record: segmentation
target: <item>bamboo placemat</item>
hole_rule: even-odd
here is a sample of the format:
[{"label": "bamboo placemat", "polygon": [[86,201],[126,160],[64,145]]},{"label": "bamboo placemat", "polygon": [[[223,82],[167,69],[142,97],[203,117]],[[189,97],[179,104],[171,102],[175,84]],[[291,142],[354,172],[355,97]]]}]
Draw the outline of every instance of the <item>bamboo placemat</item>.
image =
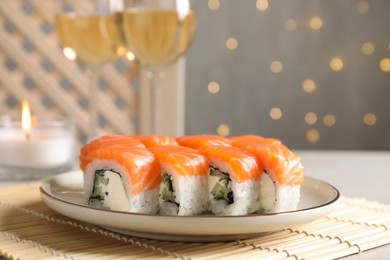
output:
[{"label": "bamboo placemat", "polygon": [[328,216],[298,228],[281,230],[277,232],[268,233],[253,239],[214,243],[198,243],[168,242],[131,237],[117,234],[86,223],[79,222],[60,215],[49,208],[41,201],[37,184],[0,188],[0,255],[13,259],[171,259],[176,258],[191,259],[333,259],[354,254],[390,243],[390,205],[382,204],[365,200],[342,197],[339,208]]}]

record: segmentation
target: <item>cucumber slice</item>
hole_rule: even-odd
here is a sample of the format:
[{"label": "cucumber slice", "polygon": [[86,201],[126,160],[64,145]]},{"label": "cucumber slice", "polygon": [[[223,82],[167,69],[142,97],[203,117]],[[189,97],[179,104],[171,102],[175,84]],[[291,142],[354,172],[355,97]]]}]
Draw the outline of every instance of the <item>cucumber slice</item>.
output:
[{"label": "cucumber slice", "polygon": [[115,171],[109,170],[96,170],[94,175],[94,179],[93,184],[92,193],[89,198],[89,205],[96,207],[115,210],[123,211],[127,211],[129,208],[128,199],[122,182],[121,175]]},{"label": "cucumber slice", "polygon": [[90,197],[90,201],[92,200],[96,201],[97,200],[102,202],[107,194],[102,192],[102,185],[103,185],[107,186],[109,182],[109,179],[105,177],[105,174],[106,170],[96,170],[95,172],[95,176],[93,184],[93,188],[92,193]]},{"label": "cucumber slice", "polygon": [[218,177],[219,179],[215,184],[211,191],[211,195],[212,194],[214,199],[217,200],[225,200],[228,204],[232,204],[234,201],[233,193],[231,189],[231,180],[228,174],[221,171],[215,168],[211,167],[210,171],[210,175],[213,176]]},{"label": "cucumber slice", "polygon": [[163,173],[162,180],[163,187],[162,188],[160,192],[160,198],[165,201],[177,204],[178,205],[176,202],[176,196],[174,195],[174,191],[172,181],[172,176],[166,173]]}]

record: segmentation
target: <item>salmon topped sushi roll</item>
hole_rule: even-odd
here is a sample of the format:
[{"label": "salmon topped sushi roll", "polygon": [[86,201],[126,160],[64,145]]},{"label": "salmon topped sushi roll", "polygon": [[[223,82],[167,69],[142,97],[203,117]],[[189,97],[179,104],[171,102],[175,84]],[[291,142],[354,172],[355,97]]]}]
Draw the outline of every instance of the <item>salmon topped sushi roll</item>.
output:
[{"label": "salmon topped sushi roll", "polygon": [[229,139],[230,141],[232,146],[237,147],[244,148],[249,145],[262,144],[281,144],[283,143],[279,140],[274,138],[265,138],[261,136],[255,135],[239,135],[241,136],[237,136],[231,137]]},{"label": "salmon topped sushi roll", "polygon": [[87,203],[92,206],[114,210],[142,213],[156,213],[158,210],[158,194],[161,181],[159,166],[152,153],[144,148],[134,147],[129,147],[125,145],[118,144],[114,146],[98,148],[92,150],[80,157],[80,167],[83,172],[84,186]]},{"label": "salmon topped sushi roll", "polygon": [[131,136],[134,138],[142,142],[147,148],[156,146],[167,145],[178,145],[178,144],[174,137],[155,135],[151,135],[149,136]]},{"label": "salmon topped sushi roll", "polygon": [[245,215],[256,212],[261,208],[258,200],[260,179],[263,172],[263,168],[262,164],[258,162],[256,156],[245,150],[237,147],[217,146],[205,146],[198,149],[207,159],[209,166],[209,194],[210,208],[211,212],[217,215]]},{"label": "salmon topped sushi roll", "polygon": [[196,150],[187,147],[170,145],[172,146],[155,146],[148,149],[154,154],[156,159],[159,163],[161,170],[162,181],[160,187],[159,204],[159,210],[160,214],[169,215],[196,215],[201,214],[206,211],[208,207],[207,184],[207,167],[205,157]]},{"label": "salmon topped sushi roll", "polygon": [[176,138],[176,141],[180,144],[178,145],[189,147],[195,149],[197,149],[204,146],[211,146],[209,145],[217,146],[231,146],[230,141],[228,138],[222,136],[216,135],[209,135],[203,134],[205,135],[197,135],[183,136]]},{"label": "salmon topped sushi roll", "polygon": [[105,135],[101,137],[94,140],[83,146],[80,150],[80,155],[84,155],[93,150],[98,148],[102,148],[117,147],[118,145],[122,146],[131,147],[145,148],[145,145],[140,141],[134,138],[129,136],[115,135]]},{"label": "salmon topped sushi roll", "polygon": [[295,210],[300,199],[300,186],[304,178],[304,169],[300,161],[300,157],[290,150],[285,146],[281,144],[259,144],[247,146],[247,150],[256,155],[258,159],[264,166],[265,173],[262,176],[260,187],[260,199],[263,210],[267,213],[281,212]]}]

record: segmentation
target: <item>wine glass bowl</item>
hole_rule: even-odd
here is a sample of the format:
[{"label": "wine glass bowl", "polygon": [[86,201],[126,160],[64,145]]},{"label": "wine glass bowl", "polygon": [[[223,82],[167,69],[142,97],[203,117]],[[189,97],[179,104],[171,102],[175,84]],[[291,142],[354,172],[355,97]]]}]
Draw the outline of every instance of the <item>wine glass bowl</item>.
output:
[{"label": "wine glass bowl", "polygon": [[122,25],[123,35],[127,49],[134,54],[136,59],[147,73],[149,94],[149,104],[150,110],[148,121],[149,129],[146,134],[165,134],[161,129],[160,124],[165,118],[161,111],[163,104],[159,99],[159,94],[163,90],[158,87],[156,83],[156,72],[160,75],[166,67],[171,65],[177,61],[179,57],[184,56],[190,46],[196,30],[196,13],[191,8],[190,0],[123,0]]},{"label": "wine glass bowl", "polygon": [[96,70],[108,63],[115,60],[125,53],[124,43],[120,33],[116,25],[116,20],[115,16],[111,15],[104,16],[92,15],[79,16],[73,13],[61,14],[56,17],[56,26],[59,36],[60,42],[62,43],[64,55],[69,59],[78,62],[82,67],[87,69]]},{"label": "wine glass bowl", "polygon": [[[179,8],[173,4],[175,1],[164,0],[168,3],[164,5],[150,4],[153,3],[159,3],[163,1],[132,1],[125,1],[125,3],[130,4],[131,8],[124,10],[123,15],[123,29],[126,45],[130,51],[132,51],[143,66],[150,69],[157,69],[168,65],[176,61],[178,57],[185,54],[191,43],[196,27],[196,17],[194,11],[190,10],[188,4],[187,8]],[[183,3],[187,1],[179,0],[178,3]],[[141,3],[147,3],[142,6]]]},{"label": "wine glass bowl", "polygon": [[123,55],[126,51],[122,32],[118,24],[121,20],[120,12],[123,6],[121,0],[57,0],[57,10],[55,20],[55,26],[64,55],[70,60],[77,62],[84,70],[89,79],[89,92],[88,96],[89,102],[89,128],[86,139],[90,140],[99,136],[98,127],[97,97],[96,88],[99,71],[104,65],[113,61]]}]

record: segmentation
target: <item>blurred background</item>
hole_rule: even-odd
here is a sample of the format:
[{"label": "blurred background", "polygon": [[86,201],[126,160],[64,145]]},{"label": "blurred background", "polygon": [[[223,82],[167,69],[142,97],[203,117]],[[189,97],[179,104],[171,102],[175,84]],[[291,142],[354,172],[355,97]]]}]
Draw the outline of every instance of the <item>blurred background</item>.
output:
[{"label": "blurred background", "polygon": [[[225,0],[198,0],[193,3],[199,19],[195,38],[186,58],[185,134],[199,134],[206,133],[230,136],[250,133],[282,139],[286,144],[295,149],[376,150],[390,150],[390,17],[390,0],[351,0],[347,1],[295,0],[253,0],[247,1]],[[53,24],[54,16],[52,1],[42,0],[1,0],[0,8],[0,115],[20,116],[20,103],[26,96],[30,101],[33,114],[48,118],[65,115],[74,118],[77,124],[79,140],[84,141],[88,118],[87,80],[78,65],[66,59],[62,54]],[[124,57],[112,64],[104,67],[99,84],[97,102],[99,106],[99,124],[106,132],[132,135],[138,133],[139,117],[139,66],[129,58]]]}]

